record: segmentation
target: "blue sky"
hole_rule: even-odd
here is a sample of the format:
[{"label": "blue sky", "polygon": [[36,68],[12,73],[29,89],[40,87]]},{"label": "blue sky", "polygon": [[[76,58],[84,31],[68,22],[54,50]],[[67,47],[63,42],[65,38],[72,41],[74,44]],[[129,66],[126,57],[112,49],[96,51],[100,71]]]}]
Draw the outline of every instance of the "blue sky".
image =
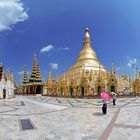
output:
[{"label": "blue sky", "polygon": [[115,0],[117,1],[109,0],[65,0],[0,0],[0,60],[5,64],[5,71],[9,68],[14,71],[15,76],[17,81],[20,81],[22,78],[22,72],[25,63],[27,65],[27,69],[30,75],[32,68],[34,54],[36,51],[37,55],[38,61],[40,65],[41,73],[45,81],[47,78],[48,70],[52,70],[53,76],[59,75],[70,68],[75,62],[78,57],[80,50],[81,50],[84,36],[85,28],[89,26],[92,45],[93,48],[96,52],[98,58],[108,71],[111,66],[111,61],[113,60],[117,69],[120,74],[126,69],[128,74],[131,74],[131,63],[137,63],[137,66],[139,69],[140,59],[140,1],[138,0]]}]

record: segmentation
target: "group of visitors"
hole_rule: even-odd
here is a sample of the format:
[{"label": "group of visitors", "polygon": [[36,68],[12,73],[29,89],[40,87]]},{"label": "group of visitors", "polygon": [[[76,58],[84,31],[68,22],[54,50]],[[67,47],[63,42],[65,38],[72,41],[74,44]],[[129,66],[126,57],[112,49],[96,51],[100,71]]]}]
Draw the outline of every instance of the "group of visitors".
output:
[{"label": "group of visitors", "polygon": [[[102,111],[104,115],[105,114],[107,113],[107,103],[104,99],[103,101]],[[116,104],[116,96],[115,92],[112,96],[113,106],[117,105]]]}]

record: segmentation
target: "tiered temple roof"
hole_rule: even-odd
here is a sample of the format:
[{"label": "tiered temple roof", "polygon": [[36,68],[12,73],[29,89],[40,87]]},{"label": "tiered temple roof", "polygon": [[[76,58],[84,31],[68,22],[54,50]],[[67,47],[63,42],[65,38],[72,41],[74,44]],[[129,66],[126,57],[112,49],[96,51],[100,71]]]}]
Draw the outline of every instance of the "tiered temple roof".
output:
[{"label": "tiered temple roof", "polygon": [[38,65],[36,54],[34,55],[34,59],[33,66],[31,76],[30,75],[29,81],[30,83],[37,82],[42,82],[42,79],[40,71],[39,64]]},{"label": "tiered temple roof", "polygon": [[25,84],[28,83],[28,79],[27,72],[26,65],[24,65],[24,71],[23,82],[21,83]]}]

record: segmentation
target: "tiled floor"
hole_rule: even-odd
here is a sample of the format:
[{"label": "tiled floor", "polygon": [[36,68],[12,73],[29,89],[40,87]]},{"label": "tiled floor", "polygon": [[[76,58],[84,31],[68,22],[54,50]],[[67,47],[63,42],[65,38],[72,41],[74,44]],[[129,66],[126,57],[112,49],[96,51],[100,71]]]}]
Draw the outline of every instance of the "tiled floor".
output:
[{"label": "tiled floor", "polygon": [[[16,98],[8,100],[8,99],[4,100],[0,100],[0,140],[108,140],[140,140],[140,134],[139,136],[140,126],[140,98],[134,99],[136,98],[128,99],[117,99],[116,106],[112,106],[112,102],[108,104],[107,114],[105,115],[102,114],[102,101],[98,99],[90,99],[60,98],[41,96],[40,97],[36,96],[25,97],[21,96],[17,96]],[[23,119],[29,119],[35,127],[35,129],[29,129],[22,132],[19,120]]]}]

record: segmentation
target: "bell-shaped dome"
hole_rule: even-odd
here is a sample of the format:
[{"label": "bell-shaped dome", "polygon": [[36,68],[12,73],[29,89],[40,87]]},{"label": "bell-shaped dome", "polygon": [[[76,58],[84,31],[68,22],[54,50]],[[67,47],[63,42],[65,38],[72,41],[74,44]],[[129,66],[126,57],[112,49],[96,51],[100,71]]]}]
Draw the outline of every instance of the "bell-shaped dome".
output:
[{"label": "bell-shaped dome", "polygon": [[94,50],[92,49],[91,44],[89,32],[89,30],[90,29],[86,28],[85,33],[84,41],[82,50],[81,50],[78,58],[76,62],[71,68],[69,71],[76,69],[83,68],[91,70],[99,70],[99,66],[100,64],[100,69],[103,71],[105,71],[104,67],[102,66],[104,65],[101,65],[96,56],[96,54]]}]

